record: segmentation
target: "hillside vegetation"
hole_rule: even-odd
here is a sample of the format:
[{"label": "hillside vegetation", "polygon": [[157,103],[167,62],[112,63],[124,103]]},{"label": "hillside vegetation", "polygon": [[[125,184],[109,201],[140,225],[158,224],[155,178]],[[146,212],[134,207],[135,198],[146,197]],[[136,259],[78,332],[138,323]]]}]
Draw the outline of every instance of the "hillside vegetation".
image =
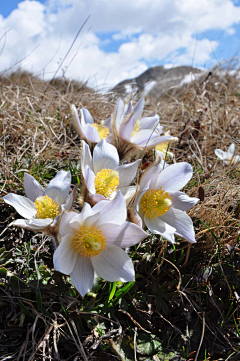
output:
[{"label": "hillside vegetation", "polygon": [[[0,201],[0,360],[28,361],[41,360],[139,360],[240,360],[240,346],[239,304],[240,296],[240,236],[239,232],[240,214],[240,164],[225,165],[213,154],[216,148],[227,150],[231,143],[235,143],[236,154],[240,154],[240,94],[239,79],[228,74],[220,76],[214,73],[186,85],[173,93],[167,91],[157,97],[146,99],[145,112],[156,110],[160,117],[160,124],[179,140],[171,145],[171,150],[175,155],[174,161],[186,161],[192,164],[195,174],[184,190],[190,196],[201,199],[188,213],[194,222],[197,243],[190,246],[179,238],[174,246],[151,233],[148,238],[128,251],[136,271],[136,282],[112,284],[101,279],[83,299],[74,288],[69,278],[54,270],[52,260],[53,249],[50,238],[10,225],[14,220],[20,217],[13,208]],[[115,107],[117,95],[112,92],[103,95],[89,88],[86,84],[59,79],[46,83],[28,73],[15,73],[11,77],[0,77],[0,176],[1,198],[10,192],[23,195],[23,181],[24,171],[34,176],[43,186],[61,169],[70,170],[72,175],[72,186],[80,182],[80,139],[72,125],[70,105],[75,104],[77,108],[86,107],[96,122],[108,119]],[[150,160],[147,155],[142,161],[144,166]]]}]

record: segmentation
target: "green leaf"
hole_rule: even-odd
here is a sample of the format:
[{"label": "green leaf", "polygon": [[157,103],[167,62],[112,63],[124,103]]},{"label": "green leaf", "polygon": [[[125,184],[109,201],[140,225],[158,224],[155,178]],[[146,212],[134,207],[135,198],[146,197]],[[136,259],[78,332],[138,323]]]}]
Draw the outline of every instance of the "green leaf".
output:
[{"label": "green leaf", "polygon": [[133,286],[135,282],[133,281],[128,283],[124,286],[124,287],[120,289],[115,293],[115,297],[114,302],[115,303],[127,293]]},{"label": "green leaf", "polygon": [[162,346],[160,340],[154,335],[144,334],[140,334],[138,338],[137,339],[137,349],[142,355],[151,356],[156,354],[157,352],[162,351]]},{"label": "green leaf", "polygon": [[0,278],[6,278],[7,274],[7,269],[5,268],[0,268]]},{"label": "green leaf", "polygon": [[157,304],[157,308],[160,312],[162,309],[162,311],[166,316],[168,313],[168,306],[166,302],[164,301],[163,297],[159,296],[157,296],[156,300]]},{"label": "green leaf", "polygon": [[110,292],[108,300],[108,303],[111,301],[115,294],[116,290],[116,282],[111,282],[110,285]]},{"label": "green leaf", "polygon": [[30,316],[31,314],[31,313],[25,305],[19,298],[18,301],[18,302],[21,309],[24,314]]},{"label": "green leaf", "polygon": [[6,248],[5,250],[5,247],[1,247],[3,248],[0,248],[0,257],[2,253],[5,252]]},{"label": "green leaf", "polygon": [[13,276],[10,276],[9,283],[12,292],[19,292],[23,290],[28,288],[27,285],[16,276],[15,275],[11,275]]}]

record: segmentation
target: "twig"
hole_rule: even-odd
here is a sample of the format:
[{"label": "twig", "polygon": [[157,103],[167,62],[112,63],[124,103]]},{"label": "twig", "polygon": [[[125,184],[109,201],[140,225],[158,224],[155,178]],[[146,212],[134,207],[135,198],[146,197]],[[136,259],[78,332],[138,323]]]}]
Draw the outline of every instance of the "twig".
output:
[{"label": "twig", "polygon": [[137,361],[137,327],[135,327],[134,338],[134,361]]},{"label": "twig", "polygon": [[132,321],[134,323],[142,330],[147,333],[151,333],[151,332],[145,329],[135,320],[134,319],[128,312],[122,309],[117,310],[127,315]]},{"label": "twig", "polygon": [[168,320],[156,309],[155,312],[166,322],[179,334],[180,334],[184,341],[186,342],[188,341],[187,339],[181,331],[181,330],[174,325]]},{"label": "twig", "polygon": [[201,346],[203,341],[205,330],[205,311],[203,312],[202,325],[202,331],[200,343],[198,348],[197,353],[195,357],[195,361],[197,361]]},{"label": "twig", "polygon": [[191,246],[193,245],[190,243],[189,242],[188,246],[186,258],[184,262],[184,263],[181,268],[185,267],[188,261],[190,254]]}]

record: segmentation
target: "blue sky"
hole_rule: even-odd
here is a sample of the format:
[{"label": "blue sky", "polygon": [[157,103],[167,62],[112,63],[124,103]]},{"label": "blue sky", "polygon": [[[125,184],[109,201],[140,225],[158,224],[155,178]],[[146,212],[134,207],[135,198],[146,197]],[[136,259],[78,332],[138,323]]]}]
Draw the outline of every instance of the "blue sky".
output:
[{"label": "blue sky", "polygon": [[80,27],[90,14],[89,19],[81,32],[59,72],[60,77],[64,71],[66,77],[87,81],[91,86],[100,87],[109,87],[127,78],[134,78],[151,66],[164,65],[169,66],[192,65],[204,68],[209,68],[234,56],[238,59],[240,54],[240,1],[226,0],[203,0],[196,2],[189,0],[140,0],[132,2],[125,0],[25,0],[9,0],[1,2],[0,13],[0,52],[1,56],[0,71],[13,71],[19,68],[30,71],[47,79],[52,77],[68,50]]},{"label": "blue sky", "polygon": [[[13,10],[17,8],[17,6],[20,1],[18,0],[2,0],[1,2],[0,11],[1,15],[5,18],[10,15],[10,14]],[[47,1],[43,0],[40,0],[38,1],[43,4]]]}]

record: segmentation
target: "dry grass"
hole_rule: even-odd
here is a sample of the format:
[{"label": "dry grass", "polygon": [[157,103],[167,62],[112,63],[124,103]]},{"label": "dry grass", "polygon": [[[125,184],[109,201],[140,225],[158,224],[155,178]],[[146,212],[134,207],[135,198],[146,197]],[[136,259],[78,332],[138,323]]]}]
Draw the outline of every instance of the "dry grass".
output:
[{"label": "dry grass", "polygon": [[[139,292],[149,298],[145,303],[129,292],[128,297],[128,311],[116,314],[119,308],[124,309],[123,304],[116,303],[108,310],[96,308],[98,314],[91,313],[94,307],[101,304],[107,287],[104,283],[100,299],[96,296],[83,301],[75,297],[69,282],[65,282],[66,289],[58,291],[55,285],[61,277],[56,272],[51,274],[54,280],[52,287],[36,286],[27,290],[15,289],[9,283],[11,277],[5,278],[2,284],[0,322],[2,326],[0,342],[0,360],[128,360],[119,348],[123,339],[130,338],[135,352],[138,341],[134,328],[145,335],[147,330],[160,339],[164,333],[163,343],[185,359],[194,360],[198,347],[202,345],[199,359],[213,360],[220,359],[239,360],[240,333],[237,326],[239,314],[237,295],[240,291],[239,282],[235,279],[239,272],[238,248],[232,250],[230,255],[226,245],[233,247],[238,243],[239,235],[240,191],[239,172],[236,165],[225,166],[215,157],[214,149],[219,148],[226,150],[231,143],[236,143],[236,153],[240,154],[240,111],[240,90],[238,80],[230,75],[221,76],[214,75],[201,79],[176,92],[162,95],[155,104],[148,98],[148,111],[156,107],[162,126],[180,139],[172,148],[177,161],[188,161],[194,166],[194,177],[186,189],[187,194],[202,199],[189,213],[195,223],[197,244],[192,247],[188,262],[184,262],[188,254],[184,243],[177,245],[173,255],[171,246],[164,246],[158,238],[151,238],[132,252],[136,270],[144,279],[144,284],[137,283]],[[100,95],[83,84],[59,79],[48,85],[29,74],[15,73],[10,78],[0,78],[0,147],[1,157],[0,176],[1,198],[10,191],[22,194],[23,174],[26,170],[44,183],[60,169],[71,169],[74,184],[80,176],[79,165],[79,139],[71,125],[70,104],[74,103],[79,108],[83,106],[89,109],[94,119],[98,121],[105,120],[113,111],[116,99],[114,94]],[[13,252],[12,262],[3,266],[10,272],[31,283],[23,268],[30,264],[18,263],[15,258],[26,258],[30,255],[34,265],[41,259],[50,271],[52,267],[50,244],[38,250],[39,237],[34,236],[28,252],[23,246],[32,236],[31,232],[7,227],[15,216],[2,202],[2,215],[0,220],[1,246]],[[164,302],[169,309],[158,307],[158,291],[166,280],[166,285],[162,292],[171,295]],[[196,276],[207,267],[211,267],[215,273],[208,277],[204,273],[202,281],[194,284]],[[25,249],[21,257],[15,254],[18,247]],[[104,320],[106,329],[103,334],[98,330]],[[175,266],[157,256],[159,252]],[[41,308],[36,291],[41,293]],[[227,266],[232,267],[233,273],[227,273]],[[138,353],[138,360],[148,360]],[[14,341],[11,337],[11,331],[16,336]],[[199,341],[203,331],[203,344]],[[191,325],[193,331],[185,330]],[[223,267],[219,272],[216,265]]]}]

